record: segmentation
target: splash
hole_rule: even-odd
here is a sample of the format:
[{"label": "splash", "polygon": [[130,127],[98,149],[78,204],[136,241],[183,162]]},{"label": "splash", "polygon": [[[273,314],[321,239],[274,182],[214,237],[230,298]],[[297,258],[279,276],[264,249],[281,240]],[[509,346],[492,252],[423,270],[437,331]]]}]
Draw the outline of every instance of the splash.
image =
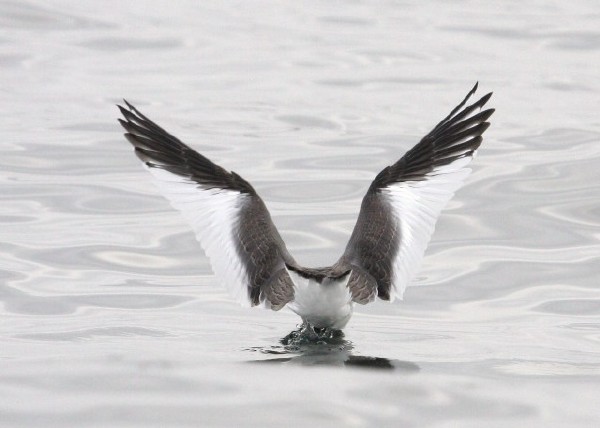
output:
[{"label": "splash", "polygon": [[266,359],[262,358],[250,362],[264,364],[289,364],[299,366],[313,366],[350,367],[362,369],[394,370],[406,373],[418,372],[420,368],[416,363],[372,356],[353,355],[354,346],[352,342],[345,339],[344,333],[340,330],[325,328],[320,328],[304,323],[281,339],[278,345],[266,347],[253,347],[246,350],[278,357]]},{"label": "splash", "polygon": [[337,347],[341,346],[343,349],[348,350],[352,349],[352,345],[350,341],[345,340],[343,331],[334,329],[315,327],[308,323],[304,323],[298,327],[298,329],[291,332],[280,340],[280,343],[286,347],[290,351],[294,351],[296,347],[322,345],[332,345]]}]

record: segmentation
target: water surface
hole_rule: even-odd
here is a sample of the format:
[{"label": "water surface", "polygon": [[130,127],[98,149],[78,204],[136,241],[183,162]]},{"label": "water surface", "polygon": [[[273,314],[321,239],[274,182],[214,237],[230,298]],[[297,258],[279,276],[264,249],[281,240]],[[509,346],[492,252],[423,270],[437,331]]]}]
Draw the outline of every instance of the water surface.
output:
[{"label": "water surface", "polygon": [[[146,2],[0,1],[1,151],[0,163],[0,427],[135,426],[309,426],[419,427],[594,426],[600,423],[597,402],[600,391],[600,223],[599,16],[596,2],[489,3],[397,2],[221,2],[217,4]],[[226,296],[184,220],[159,195],[121,135],[115,104],[125,97],[181,139],[253,183],[266,202],[291,252],[304,265],[325,265],[338,259],[352,230],[362,196],[377,172],[397,159],[449,111],[478,79],[482,91],[495,90],[492,103],[497,109],[470,178],[441,217],[421,271],[401,303],[358,307],[341,343],[289,350],[278,342],[299,322],[293,313],[241,309]]]}]

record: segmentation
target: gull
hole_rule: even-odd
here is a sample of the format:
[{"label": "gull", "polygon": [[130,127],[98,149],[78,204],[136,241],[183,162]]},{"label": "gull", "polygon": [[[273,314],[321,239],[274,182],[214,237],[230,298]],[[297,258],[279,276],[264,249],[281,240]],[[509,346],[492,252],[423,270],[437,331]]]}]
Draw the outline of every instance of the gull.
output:
[{"label": "gull", "polygon": [[380,171],[373,180],[363,199],[357,221],[344,252],[333,266],[313,268],[301,266],[291,255],[274,224],[265,204],[252,185],[235,172],[224,169],[166,131],[124,99],[125,107],[118,105],[123,118],[118,120],[126,132],[124,136],[134,147],[135,153],[154,178],[155,183],[174,208],[180,211],[191,226],[210,262],[216,276],[238,302],[245,306],[256,306],[277,311],[286,306],[302,318],[303,324],[318,329],[342,330],[351,318],[355,304],[365,304],[380,299],[386,301],[401,299],[405,289],[417,272],[441,211],[472,171],[467,167],[482,142],[482,135],[490,125],[488,121],[495,109],[482,110],[492,95],[488,93],[474,103],[466,105],[478,88],[476,83],[460,104],[396,162]]}]

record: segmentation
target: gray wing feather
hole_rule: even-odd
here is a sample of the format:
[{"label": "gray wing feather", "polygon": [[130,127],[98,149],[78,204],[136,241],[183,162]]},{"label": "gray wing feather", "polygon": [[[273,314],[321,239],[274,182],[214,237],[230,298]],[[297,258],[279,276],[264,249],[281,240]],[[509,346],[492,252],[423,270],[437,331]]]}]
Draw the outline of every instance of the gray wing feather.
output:
[{"label": "gray wing feather", "polygon": [[126,131],[125,137],[135,148],[135,153],[157,180],[157,184],[174,206],[181,211],[193,227],[217,274],[242,304],[261,305],[278,310],[294,297],[293,283],[286,271],[286,264],[296,265],[274,225],[265,204],[250,184],[237,174],[226,170],[195,151],[142,114],[132,105],[125,100],[128,109],[118,106],[124,118],[118,120]]},{"label": "gray wing feather", "polygon": [[489,126],[487,120],[495,110],[491,109],[472,114],[487,103],[492,94],[487,94],[473,104],[465,107],[466,102],[476,91],[477,83],[460,104],[415,146],[394,164],[385,168],[376,176],[363,200],[357,222],[343,256],[336,264],[339,268],[351,268],[353,273],[349,285],[354,301],[365,304],[376,296],[384,300],[392,300],[396,295],[400,297],[408,279],[414,273],[414,266],[420,261],[440,211],[460,185],[470,170],[464,168],[482,142],[482,135]]}]

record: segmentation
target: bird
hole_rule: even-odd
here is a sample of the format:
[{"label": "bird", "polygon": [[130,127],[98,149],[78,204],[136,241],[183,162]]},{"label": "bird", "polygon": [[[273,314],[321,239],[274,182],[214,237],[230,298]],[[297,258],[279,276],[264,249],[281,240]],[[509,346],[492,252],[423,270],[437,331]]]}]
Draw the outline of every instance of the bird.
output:
[{"label": "bird", "polygon": [[252,185],[239,175],[216,164],[162,128],[124,99],[125,106],[117,105],[123,118],[118,119],[125,131],[124,135],[161,192],[189,223],[209,260],[218,279],[242,306],[255,306],[276,311],[286,307],[301,317],[303,326],[340,332],[350,320],[356,304],[364,305],[378,299],[390,302],[401,298],[407,286],[418,271],[440,213],[471,172],[468,166],[483,141],[482,135],[490,125],[488,120],[496,109],[484,108],[492,95],[492,91],[471,104],[467,104],[479,87],[477,82],[459,104],[413,147],[394,163],[382,169],[375,177],[363,198],[356,223],[343,254],[332,266],[312,268],[300,265],[289,252],[263,200]]}]

